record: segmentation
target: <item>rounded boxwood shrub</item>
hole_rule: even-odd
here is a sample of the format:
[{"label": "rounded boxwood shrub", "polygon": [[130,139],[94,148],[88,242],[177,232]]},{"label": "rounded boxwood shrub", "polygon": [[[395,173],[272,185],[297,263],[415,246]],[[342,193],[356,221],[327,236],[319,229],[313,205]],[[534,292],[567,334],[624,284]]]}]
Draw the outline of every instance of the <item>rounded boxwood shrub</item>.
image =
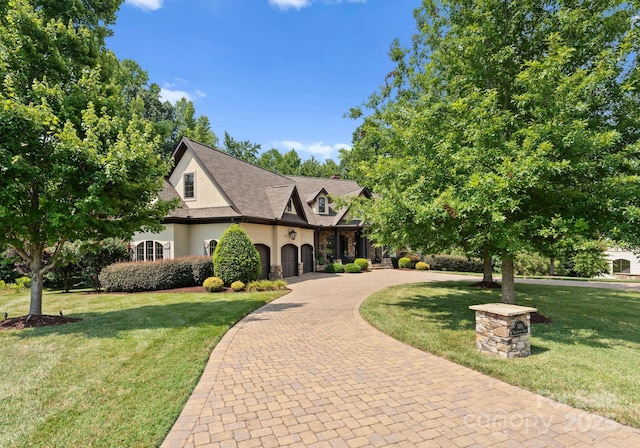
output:
[{"label": "rounded boxwood shrub", "polygon": [[367,260],[363,258],[356,258],[354,261],[355,264],[359,266],[362,271],[364,271],[368,270],[369,266],[369,264]]},{"label": "rounded boxwood shrub", "polygon": [[203,286],[206,291],[209,292],[219,292],[224,290],[224,284],[222,280],[220,278],[216,277],[209,277],[203,282]]},{"label": "rounded boxwood shrub", "polygon": [[236,292],[237,292],[241,291],[245,289],[245,283],[244,283],[240,281],[236,281],[231,284],[231,289]]},{"label": "rounded boxwood shrub", "polygon": [[417,263],[416,262],[415,269],[420,270],[429,270],[430,266],[426,263],[421,261]]},{"label": "rounded boxwood shrub", "polygon": [[261,269],[261,265],[259,253],[245,231],[239,225],[235,224],[227,229],[221,237],[216,247],[213,255],[214,275],[222,279],[225,285],[229,285],[235,281],[241,281],[246,284],[251,281],[256,280],[260,277]]},{"label": "rounded boxwood shrub", "polygon": [[330,273],[343,273],[344,271],[344,266],[340,263],[329,263],[325,268],[325,272]]},{"label": "rounded boxwood shrub", "polygon": [[404,268],[409,269],[413,267],[413,264],[410,258],[406,257],[403,257],[398,260],[398,267],[400,268]]},{"label": "rounded boxwood shrub", "polygon": [[358,264],[352,263],[348,263],[350,264],[345,265],[344,269],[346,273],[360,273],[362,270]]}]

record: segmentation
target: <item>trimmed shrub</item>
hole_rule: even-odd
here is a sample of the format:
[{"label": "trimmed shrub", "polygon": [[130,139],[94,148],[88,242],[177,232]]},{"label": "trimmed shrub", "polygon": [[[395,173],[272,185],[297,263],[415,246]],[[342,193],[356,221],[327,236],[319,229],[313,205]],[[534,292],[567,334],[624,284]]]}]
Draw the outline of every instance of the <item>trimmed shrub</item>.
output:
[{"label": "trimmed shrub", "polygon": [[398,260],[398,267],[408,269],[413,268],[414,265],[413,264],[410,258],[406,257],[403,257]]},{"label": "trimmed shrub", "polygon": [[244,283],[240,281],[236,281],[231,284],[231,289],[236,292],[237,292],[241,291],[245,289],[245,283]]},{"label": "trimmed shrub", "polygon": [[479,273],[483,272],[483,261],[479,259],[469,259],[461,256],[447,255],[433,255],[426,257],[424,261],[430,265],[431,270],[446,271],[469,272]]},{"label": "trimmed shrub", "polygon": [[325,272],[330,273],[343,273],[344,271],[344,266],[340,263],[328,263],[325,268]]},{"label": "trimmed shrub", "polygon": [[348,263],[350,264],[345,265],[344,269],[346,273],[360,273],[362,270],[358,264],[352,263]]},{"label": "trimmed shrub", "polygon": [[225,285],[229,285],[237,280],[247,283],[251,281],[256,280],[260,277],[261,269],[261,265],[259,253],[246,233],[239,225],[235,224],[227,229],[220,238],[213,255],[214,275],[220,278],[224,281]]},{"label": "trimmed shrub", "polygon": [[220,292],[224,290],[224,283],[220,278],[216,277],[209,277],[203,282],[203,286],[206,291],[209,292]]},{"label": "trimmed shrub", "polygon": [[101,271],[100,278],[102,285],[107,292],[128,292],[149,291],[197,286],[202,285],[205,279],[213,275],[213,269],[210,257],[185,257],[176,259],[163,260],[152,262],[141,261],[137,262],[118,263],[108,266]]},{"label": "trimmed shrub", "polygon": [[421,261],[417,263],[416,262],[415,269],[418,270],[429,270],[430,268],[429,264]]},{"label": "trimmed shrub", "polygon": [[363,258],[358,258],[354,260],[354,263],[359,266],[362,271],[364,271],[368,270],[369,266],[369,264],[367,260]]},{"label": "trimmed shrub", "polygon": [[186,257],[191,260],[191,266],[194,282],[197,285],[201,285],[208,278],[214,276],[214,270],[212,261],[211,257],[207,256],[195,257]]},{"label": "trimmed shrub", "polygon": [[269,281],[271,280],[261,280],[250,282],[246,287],[247,291],[267,291],[282,290],[287,288],[287,284],[284,280],[278,279],[280,280]]}]

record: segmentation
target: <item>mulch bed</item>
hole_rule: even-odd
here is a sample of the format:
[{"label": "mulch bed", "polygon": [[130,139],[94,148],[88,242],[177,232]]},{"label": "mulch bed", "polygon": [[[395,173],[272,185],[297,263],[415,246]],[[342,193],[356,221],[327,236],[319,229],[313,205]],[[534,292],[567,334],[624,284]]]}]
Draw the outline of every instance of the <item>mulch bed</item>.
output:
[{"label": "mulch bed", "polygon": [[546,324],[554,322],[550,318],[543,315],[537,312],[532,312],[534,313],[530,313],[530,320],[531,324]]},{"label": "mulch bed", "polygon": [[0,331],[5,330],[16,330],[28,328],[41,327],[55,325],[60,325],[80,321],[80,319],[62,316],[48,315],[32,315],[31,317],[27,316],[23,316],[12,318],[8,318],[0,321]]}]

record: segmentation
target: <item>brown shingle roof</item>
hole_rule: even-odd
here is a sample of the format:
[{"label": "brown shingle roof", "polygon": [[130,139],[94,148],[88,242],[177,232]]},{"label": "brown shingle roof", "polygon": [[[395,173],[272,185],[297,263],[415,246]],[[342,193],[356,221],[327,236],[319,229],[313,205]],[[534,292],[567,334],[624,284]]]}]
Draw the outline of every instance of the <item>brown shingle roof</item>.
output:
[{"label": "brown shingle roof", "polygon": [[[331,197],[357,196],[361,194],[368,195],[368,191],[356,182],[351,180],[339,179],[313,178],[300,176],[286,176],[290,179],[295,182],[301,197],[315,199],[322,189]],[[327,215],[315,214],[310,203],[305,203],[304,206],[310,224],[317,226],[330,227],[338,225],[348,209],[343,208],[335,210],[334,203],[329,202],[329,212]]]},{"label": "brown shingle roof", "polygon": [[[358,195],[366,191],[354,181],[339,179],[329,179],[294,176],[283,176],[238,159],[218,150],[203,145],[187,138],[183,138],[173,155],[176,161],[189,149],[206,172],[210,179],[231,206],[196,209],[191,209],[180,199],[180,206],[167,218],[179,218],[208,219],[231,217],[241,217],[265,220],[280,220],[292,224],[322,226],[335,226],[347,210],[333,210],[330,204],[330,213],[326,215],[316,215],[308,202],[300,200],[314,198],[322,191],[333,197]],[[180,198],[178,192],[166,181],[161,198],[166,199]],[[292,198],[300,216],[284,212],[290,198]]]}]

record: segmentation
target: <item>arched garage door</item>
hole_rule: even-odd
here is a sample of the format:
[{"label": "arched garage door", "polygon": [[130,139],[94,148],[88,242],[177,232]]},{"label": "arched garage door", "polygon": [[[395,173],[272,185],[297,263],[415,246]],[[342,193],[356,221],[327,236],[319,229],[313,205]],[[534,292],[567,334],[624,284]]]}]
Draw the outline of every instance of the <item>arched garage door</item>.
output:
[{"label": "arched garage door", "polygon": [[298,275],[298,248],[294,245],[289,244],[282,247],[281,251],[281,255],[283,274],[283,278],[293,277]]},{"label": "arched garage door", "polygon": [[303,273],[313,272],[313,246],[306,244],[301,247],[301,254],[303,266]]},{"label": "arched garage door", "polygon": [[270,259],[271,261],[270,253],[270,249],[268,246],[261,244],[256,244],[255,247],[260,255],[261,267],[261,274],[260,279],[269,279],[270,267]]}]

